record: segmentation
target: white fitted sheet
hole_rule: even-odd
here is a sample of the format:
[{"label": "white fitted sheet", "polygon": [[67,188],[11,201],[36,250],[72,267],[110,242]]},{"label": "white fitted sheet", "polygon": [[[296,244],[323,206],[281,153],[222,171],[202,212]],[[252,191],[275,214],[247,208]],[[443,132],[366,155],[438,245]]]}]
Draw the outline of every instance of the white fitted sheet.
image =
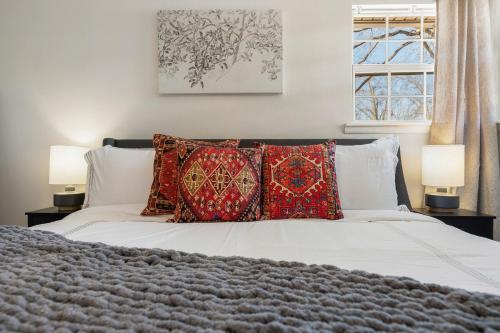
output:
[{"label": "white fitted sheet", "polygon": [[164,222],[169,216],[145,217],[139,215],[143,204],[129,205],[101,206],[89,208],[74,213],[62,220],[37,226],[31,229],[46,230],[61,234],[72,240],[105,243],[111,245],[134,247],[171,249],[208,255],[239,256],[303,262],[309,264],[328,264],[347,269],[356,269],[386,275],[406,276],[428,283],[436,283],[464,289],[500,294],[500,243],[471,235],[426,216],[407,212],[374,210],[354,211],[344,210],[345,219],[333,221],[318,219],[247,222],[174,224]]}]

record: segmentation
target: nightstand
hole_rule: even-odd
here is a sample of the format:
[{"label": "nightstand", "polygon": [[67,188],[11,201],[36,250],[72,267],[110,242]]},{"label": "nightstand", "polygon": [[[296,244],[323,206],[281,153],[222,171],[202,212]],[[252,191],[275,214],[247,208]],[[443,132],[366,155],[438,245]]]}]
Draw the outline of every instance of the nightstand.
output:
[{"label": "nightstand", "polygon": [[493,223],[495,216],[480,213],[463,209],[457,209],[450,212],[431,212],[426,208],[416,208],[412,210],[416,213],[418,213],[436,218],[449,225],[453,226],[471,234],[491,239],[493,239]]},{"label": "nightstand", "polygon": [[55,221],[62,219],[72,213],[72,211],[59,211],[57,207],[50,207],[34,211],[26,212],[25,214],[28,218],[28,227],[30,227]]}]

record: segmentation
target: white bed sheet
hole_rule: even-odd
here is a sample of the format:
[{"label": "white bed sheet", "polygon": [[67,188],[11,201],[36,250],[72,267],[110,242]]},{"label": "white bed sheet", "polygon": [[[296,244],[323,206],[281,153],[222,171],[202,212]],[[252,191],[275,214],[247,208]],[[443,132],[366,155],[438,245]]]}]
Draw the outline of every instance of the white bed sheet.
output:
[{"label": "white bed sheet", "polygon": [[171,249],[208,255],[239,256],[303,262],[309,264],[328,264],[347,269],[356,269],[385,275],[406,276],[428,283],[436,283],[469,290],[500,294],[500,243],[471,235],[444,224],[435,219],[414,213],[393,211],[344,211],[345,219],[337,221],[316,219],[300,220],[282,220],[253,222],[175,224],[164,222],[168,216],[144,217],[139,215],[144,205],[132,205],[100,206],[85,209],[72,214],[60,221],[36,226],[31,229],[52,231],[73,240],[105,243],[111,245],[134,247]]}]

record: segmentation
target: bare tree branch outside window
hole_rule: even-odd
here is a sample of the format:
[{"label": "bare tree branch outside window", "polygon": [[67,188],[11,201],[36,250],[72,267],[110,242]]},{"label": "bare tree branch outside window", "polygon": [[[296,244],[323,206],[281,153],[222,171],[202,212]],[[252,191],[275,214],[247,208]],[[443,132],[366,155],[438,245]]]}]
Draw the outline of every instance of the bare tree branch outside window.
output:
[{"label": "bare tree branch outside window", "polygon": [[[355,120],[421,120],[430,119],[432,108],[432,91],[427,88],[432,85],[433,75],[432,71],[420,69],[426,64],[433,65],[434,61],[435,16],[379,16],[375,17],[363,16],[353,17],[353,63],[356,67],[354,92],[355,98]],[[364,66],[383,66],[375,71],[363,70]],[[407,72],[415,64],[419,69],[414,72]],[[399,69],[403,64],[407,73],[403,73]]]}]

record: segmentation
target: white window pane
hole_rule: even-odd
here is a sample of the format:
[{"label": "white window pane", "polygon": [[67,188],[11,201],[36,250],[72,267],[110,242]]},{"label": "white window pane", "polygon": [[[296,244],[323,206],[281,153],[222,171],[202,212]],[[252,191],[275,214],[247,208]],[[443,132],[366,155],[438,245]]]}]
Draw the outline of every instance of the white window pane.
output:
[{"label": "white window pane", "polygon": [[427,115],[427,120],[432,120],[433,106],[433,101],[432,97],[427,97],[426,100],[426,104],[427,112],[426,117]]},{"label": "white window pane", "polygon": [[426,78],[426,86],[427,91],[426,94],[432,96],[434,92],[434,73],[427,73]]},{"label": "white window pane", "polygon": [[393,73],[391,79],[391,96],[409,96],[424,95],[424,73]]},{"label": "white window pane", "polygon": [[404,41],[406,42],[389,42],[388,47],[388,63],[393,64],[420,64],[420,52],[421,42]]},{"label": "white window pane", "polygon": [[433,64],[434,62],[435,46],[435,42],[431,41],[424,41],[423,46],[423,63],[429,64]]},{"label": "white window pane", "polygon": [[385,51],[385,42],[359,42],[353,44],[353,64],[383,64],[386,58]]},{"label": "white window pane", "polygon": [[355,120],[385,120],[387,112],[387,98],[381,98],[359,97],[355,97]]},{"label": "white window pane", "polygon": [[353,40],[362,40],[381,39],[385,39],[386,30],[386,26],[385,17],[355,17],[353,20]]},{"label": "white window pane", "polygon": [[372,73],[368,74],[356,74],[355,79],[355,96],[387,96],[388,92],[388,74],[384,73],[383,74],[377,73]]},{"label": "white window pane", "polygon": [[420,39],[421,29],[421,16],[415,16],[413,17],[391,17],[388,24],[389,28],[388,33],[388,39],[403,40]]},{"label": "white window pane", "polygon": [[391,99],[391,120],[424,120],[423,115],[423,107],[424,97],[395,97]]}]

